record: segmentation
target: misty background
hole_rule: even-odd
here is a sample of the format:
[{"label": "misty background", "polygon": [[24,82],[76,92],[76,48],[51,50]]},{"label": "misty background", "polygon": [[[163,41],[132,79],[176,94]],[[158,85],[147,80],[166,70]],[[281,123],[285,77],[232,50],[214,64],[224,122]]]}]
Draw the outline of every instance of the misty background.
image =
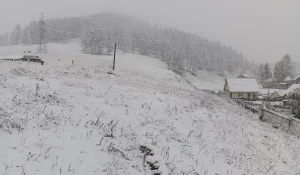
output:
[{"label": "misty background", "polygon": [[3,15],[0,16],[1,27],[0,30],[1,33],[12,31],[16,24],[26,25],[32,20],[38,20],[40,16],[40,12],[44,12],[45,19],[60,17],[90,15],[94,13],[105,12],[113,12],[131,15],[150,22],[152,24],[158,24],[165,26],[173,27],[208,38],[213,40],[220,41],[224,44],[229,45],[246,54],[249,60],[254,60],[260,62],[275,62],[281,59],[285,53],[289,53],[294,61],[300,61],[300,19],[299,21],[300,13],[299,9],[300,5],[300,1],[290,0],[267,0],[263,1],[257,0],[248,1],[232,0],[190,0],[186,1],[178,0],[165,0],[161,1],[157,0],[109,0],[87,0],[83,1],[65,0],[61,1],[57,0],[48,1],[42,0],[34,0],[20,1],[15,0],[4,2],[0,9]]}]

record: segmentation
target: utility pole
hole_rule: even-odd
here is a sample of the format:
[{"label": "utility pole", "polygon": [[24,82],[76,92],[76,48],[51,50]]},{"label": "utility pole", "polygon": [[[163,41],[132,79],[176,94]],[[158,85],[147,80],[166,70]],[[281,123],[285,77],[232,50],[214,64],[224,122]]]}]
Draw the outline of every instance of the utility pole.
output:
[{"label": "utility pole", "polygon": [[114,51],[114,55],[113,66],[113,70],[115,70],[115,63],[116,51],[117,43],[115,43]]},{"label": "utility pole", "polygon": [[39,41],[37,51],[37,53],[47,53],[48,51],[47,52],[46,37],[46,21],[45,21],[43,13],[41,13],[41,17],[39,21]]},{"label": "utility pole", "polygon": [[268,80],[268,90],[267,101],[269,101],[269,96],[270,84],[270,80]]}]

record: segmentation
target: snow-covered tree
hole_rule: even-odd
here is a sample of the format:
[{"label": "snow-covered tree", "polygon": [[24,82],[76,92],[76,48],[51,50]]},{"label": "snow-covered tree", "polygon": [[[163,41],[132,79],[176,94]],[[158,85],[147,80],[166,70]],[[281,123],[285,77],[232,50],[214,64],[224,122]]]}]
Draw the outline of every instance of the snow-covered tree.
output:
[{"label": "snow-covered tree", "polygon": [[274,71],[274,76],[283,80],[284,79],[289,76],[289,77],[293,78],[294,77],[296,72],[295,65],[292,61],[291,57],[287,54],[283,57],[283,59],[276,63]]},{"label": "snow-covered tree", "polygon": [[38,23],[37,21],[33,21],[32,23],[31,21],[28,27],[29,29],[30,40],[31,44],[37,44],[39,41],[39,32]]},{"label": "snow-covered tree", "polygon": [[30,43],[30,32],[28,27],[26,25],[23,29],[22,37],[21,41],[23,44],[27,44]]},{"label": "snow-covered tree", "polygon": [[272,76],[273,76],[268,63],[265,63],[263,70],[262,80],[266,80],[272,78]]},{"label": "snow-covered tree", "polygon": [[[217,41],[208,40],[197,35],[188,33],[172,28],[167,28],[159,26],[153,26],[148,23],[132,17],[124,15],[120,15],[112,13],[100,13],[82,17],[75,17],[59,18],[46,20],[47,26],[47,40],[50,42],[67,42],[71,39],[80,37],[82,42],[82,49],[93,54],[110,54],[113,50],[114,43],[118,42],[118,48],[124,52],[129,52],[161,58],[168,65],[170,69],[177,71],[182,71],[197,72],[198,68],[216,72],[222,74],[226,71],[233,73],[237,71],[245,71],[249,70],[258,75],[258,63],[250,62],[244,54],[238,52],[230,46],[226,46]],[[25,41],[27,37],[22,38],[22,43],[38,44],[39,35],[39,26],[37,21],[33,21],[28,25],[29,41]],[[27,33],[24,27],[23,35]]]},{"label": "snow-covered tree", "polygon": [[259,80],[262,80],[260,81],[264,80],[264,64],[260,64],[259,67],[259,72],[258,70],[259,74],[258,72],[259,78]]},{"label": "snow-covered tree", "polygon": [[11,45],[17,45],[21,43],[22,31],[21,26],[19,24],[15,27],[14,31],[13,31],[10,39]]}]

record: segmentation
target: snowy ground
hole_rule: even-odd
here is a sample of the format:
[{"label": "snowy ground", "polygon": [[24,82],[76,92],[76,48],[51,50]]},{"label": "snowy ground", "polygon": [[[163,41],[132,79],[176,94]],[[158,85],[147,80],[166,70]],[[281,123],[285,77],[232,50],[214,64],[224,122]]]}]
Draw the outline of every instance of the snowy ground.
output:
[{"label": "snowy ground", "polygon": [[[38,175],[83,174],[88,175],[111,174],[132,174],[139,175],[150,174],[150,166],[157,165],[159,173],[172,175],[205,174],[209,175],[222,174],[228,175],[235,174],[294,174],[300,170],[300,142],[297,138],[258,121],[257,116],[211,93],[196,90],[181,77],[168,70],[163,63],[153,58],[129,54],[118,54],[115,74],[108,74],[112,61],[112,56],[94,56],[80,53],[80,48],[77,42],[69,44],[48,44],[50,54],[44,56],[46,61],[44,66],[33,63],[0,61],[0,174],[11,175]],[[34,46],[0,47],[1,56],[17,53]],[[75,65],[71,66],[71,60],[75,60]],[[145,154],[145,148],[150,150]]]},{"label": "snowy ground", "polygon": [[[212,91],[216,92],[223,91],[226,77],[227,78],[235,78],[240,75],[241,70],[239,70],[230,75],[230,73],[226,71],[224,72],[224,76],[220,76],[216,73],[218,72],[212,72],[204,70],[198,70],[196,74],[193,75],[187,72],[186,74],[185,72],[184,78],[190,82],[199,89]],[[251,75],[253,76],[251,72],[250,71],[246,71],[246,74]]]},{"label": "snowy ground", "polygon": [[218,76],[215,72],[210,72],[204,70],[198,71],[197,75],[193,75],[189,73],[184,74],[184,78],[190,82],[198,88],[204,90],[210,90],[215,92],[222,91],[224,87],[225,82],[225,78],[223,77]]}]

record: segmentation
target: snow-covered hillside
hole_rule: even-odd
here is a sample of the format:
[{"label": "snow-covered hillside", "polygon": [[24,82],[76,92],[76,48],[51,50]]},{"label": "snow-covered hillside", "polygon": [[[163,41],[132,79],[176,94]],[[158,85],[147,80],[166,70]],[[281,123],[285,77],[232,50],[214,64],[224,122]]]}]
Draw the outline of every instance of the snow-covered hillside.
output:
[{"label": "snow-covered hillside", "polygon": [[[165,64],[156,59],[144,56],[129,54],[118,54],[115,74],[107,74],[111,70],[112,56],[101,56],[82,54],[78,42],[73,42],[69,44],[48,44],[49,54],[43,55],[45,59],[44,66],[33,63],[0,61],[0,174],[15,175],[24,174],[28,175],[83,174],[88,175],[111,174],[132,174],[139,175],[150,174],[156,171],[162,175],[197,174],[213,175],[218,174],[296,174],[300,169],[300,142],[297,138],[258,121],[258,116],[246,111],[214,94],[197,90],[183,78],[167,69]],[[25,50],[34,50],[37,46],[0,47],[0,56],[21,54]],[[75,65],[71,66],[71,60],[75,60]]]}]

